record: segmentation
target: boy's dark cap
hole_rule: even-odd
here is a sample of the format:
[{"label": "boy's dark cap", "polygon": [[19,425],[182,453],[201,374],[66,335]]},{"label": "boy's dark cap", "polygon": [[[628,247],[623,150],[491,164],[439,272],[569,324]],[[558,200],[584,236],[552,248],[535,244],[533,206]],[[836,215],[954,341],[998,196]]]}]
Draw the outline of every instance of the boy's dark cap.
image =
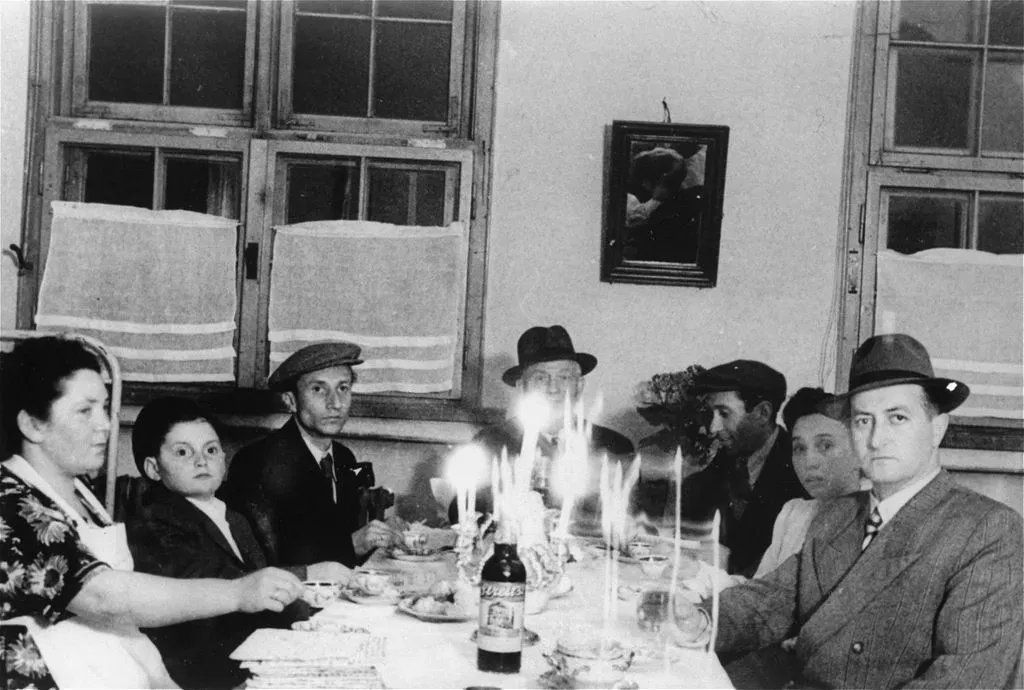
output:
[{"label": "boy's dark cap", "polygon": [[303,375],[315,371],[341,365],[354,366],[362,363],[360,346],[344,341],[334,341],[313,344],[304,347],[290,355],[268,378],[268,388],[281,392],[288,390],[297,379]]},{"label": "boy's dark cap", "polygon": [[783,374],[761,362],[750,360],[735,360],[705,370],[695,378],[694,385],[697,392],[704,394],[708,393],[733,391],[751,394],[772,402],[778,408],[786,396],[786,380]]}]

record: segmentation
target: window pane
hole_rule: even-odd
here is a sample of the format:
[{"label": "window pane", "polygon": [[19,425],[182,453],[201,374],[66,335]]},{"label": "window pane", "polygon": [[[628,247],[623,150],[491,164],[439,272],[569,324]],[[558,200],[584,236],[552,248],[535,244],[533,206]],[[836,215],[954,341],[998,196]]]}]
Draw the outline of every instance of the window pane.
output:
[{"label": "window pane", "polygon": [[297,16],[295,28],[293,82],[293,111],[300,113],[367,117],[370,23],[366,21],[341,19],[336,20],[319,17]]},{"label": "window pane", "polygon": [[83,201],[93,203],[103,203],[152,208],[152,194],[154,165],[152,153],[134,152],[125,152],[121,153],[90,151],[86,153],[85,189]]},{"label": "window pane", "polygon": [[246,30],[246,13],[242,11],[209,11],[176,9],[172,15],[171,34],[171,62],[170,105],[241,109],[243,103],[244,70]]},{"label": "window pane", "polygon": [[901,194],[888,197],[888,248],[907,254],[938,247],[962,247],[962,223],[966,216],[967,198],[921,194]]},{"label": "window pane", "polygon": [[989,45],[1024,46],[1024,4],[1018,0],[993,0],[990,11],[991,15],[989,27]]},{"label": "window pane", "polygon": [[359,178],[357,165],[354,161],[342,164],[290,164],[287,169],[287,203],[286,216],[288,224],[316,220],[357,219]]},{"label": "window pane", "polygon": [[[457,209],[453,209],[451,218],[445,218],[446,189],[446,172],[436,168],[419,169],[400,164],[377,163],[369,165],[369,194],[367,216],[369,220],[405,225],[438,226],[445,225],[457,215]],[[454,202],[454,190],[457,186],[457,175],[452,175],[453,183],[451,193]]]},{"label": "window pane", "polygon": [[377,15],[384,17],[395,17],[451,21],[452,16],[452,2],[443,0],[419,0],[413,3],[406,0],[378,0],[377,7]]},{"label": "window pane", "polygon": [[159,5],[97,4],[89,7],[90,34],[89,39],[89,100],[143,103],[163,103],[164,30],[165,8]]},{"label": "window pane", "polygon": [[298,0],[296,11],[313,13],[342,15],[362,15],[369,16],[371,8],[371,0]]},{"label": "window pane", "polygon": [[166,163],[166,182],[164,208],[187,210],[239,219],[240,176],[241,167],[238,162],[214,161],[184,158],[169,158]]},{"label": "window pane", "polygon": [[981,195],[979,205],[978,249],[989,252],[1007,254],[1024,254],[1024,198],[1005,195]]},{"label": "window pane", "polygon": [[990,53],[990,58],[987,65],[985,83],[985,104],[983,116],[982,139],[982,151],[994,151],[1024,153],[1024,62],[1020,53]]},{"label": "window pane", "polygon": [[895,145],[902,146],[954,149],[969,149],[972,138],[971,96],[974,70],[974,56],[965,52],[955,53],[909,49],[899,49],[896,54]]},{"label": "window pane", "polygon": [[444,121],[448,119],[448,91],[451,27],[447,24],[424,24],[400,22],[381,22],[377,24],[375,99],[375,116],[385,118]]},{"label": "window pane", "polygon": [[965,43],[979,43],[982,36],[984,3],[973,0],[913,0],[900,2],[898,6],[898,29],[897,38],[903,40]]}]

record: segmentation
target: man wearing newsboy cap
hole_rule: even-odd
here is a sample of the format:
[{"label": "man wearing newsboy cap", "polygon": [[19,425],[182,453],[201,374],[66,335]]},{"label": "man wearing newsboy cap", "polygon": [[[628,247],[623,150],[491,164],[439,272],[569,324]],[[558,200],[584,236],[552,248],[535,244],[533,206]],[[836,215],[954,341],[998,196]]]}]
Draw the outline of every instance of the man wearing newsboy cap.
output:
[{"label": "man wearing newsboy cap", "polygon": [[385,523],[375,520],[359,526],[359,490],[373,487],[374,481],[371,463],[358,463],[351,451],[337,440],[348,417],[355,374],[352,367],[362,363],[358,345],[340,341],[312,344],[293,353],[269,376],[268,387],[280,393],[292,417],[284,426],[263,439],[240,450],[232,460],[227,479],[220,493],[227,504],[247,516],[273,564],[284,566],[302,565],[324,561],[338,561],[350,567],[375,548],[397,542],[397,533]]},{"label": "man wearing newsboy cap", "polygon": [[[502,379],[505,384],[516,389],[517,397],[538,396],[546,402],[549,413],[537,440],[534,486],[549,500],[551,460],[556,456],[559,444],[565,441],[559,437],[563,427],[565,396],[574,406],[584,389],[584,376],[597,366],[597,358],[591,354],[576,351],[570,336],[562,325],[531,327],[522,334],[517,343],[518,364],[504,371]],[[499,457],[503,448],[507,448],[509,456],[519,454],[524,434],[521,421],[514,415],[502,422],[483,428],[473,439],[492,457]],[[617,432],[596,424],[592,428],[590,440],[591,459],[599,461],[601,453],[606,453],[611,459],[630,457],[634,450],[633,442]],[[479,491],[477,498],[477,511],[490,512],[490,491]],[[596,487],[598,473],[592,470],[590,479]],[[456,515],[454,502],[448,512],[454,522]]]},{"label": "man wearing newsboy cap", "polygon": [[[965,401],[970,391],[964,383],[935,376],[925,346],[906,334],[870,337],[853,355],[848,392],[838,400],[848,416],[854,448],[874,488],[823,503],[806,536],[802,550],[764,578],[722,591],[716,650],[724,659],[771,645],[796,634],[793,681],[802,686],[874,688],[1011,688],[1024,637],[1024,552],[1021,516],[1006,506],[957,485],[940,464],[939,446],[949,423],[949,413]],[[708,626],[707,609],[679,602],[676,608],[680,630],[688,639],[700,638]]]},{"label": "man wearing newsboy cap", "polygon": [[695,379],[695,389],[706,395],[713,414],[710,431],[719,445],[719,450],[706,468],[685,478],[682,489],[682,518],[690,520],[704,521],[712,519],[716,509],[722,514],[721,543],[729,548],[728,571],[750,577],[756,571],[762,556],[771,542],[774,522],[785,503],[794,498],[808,498],[792,466],[790,436],[775,420],[786,395],[786,381],[783,375],[765,363],[749,360],[736,360],[707,369]]}]

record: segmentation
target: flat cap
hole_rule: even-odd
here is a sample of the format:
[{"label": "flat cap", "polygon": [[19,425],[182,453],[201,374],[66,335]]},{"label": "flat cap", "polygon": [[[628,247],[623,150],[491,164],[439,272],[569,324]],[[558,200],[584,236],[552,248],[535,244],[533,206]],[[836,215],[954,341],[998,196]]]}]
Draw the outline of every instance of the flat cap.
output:
[{"label": "flat cap", "polygon": [[268,385],[271,390],[284,391],[290,388],[294,381],[303,375],[315,371],[341,365],[355,366],[362,363],[360,346],[344,341],[333,341],[313,344],[303,347],[288,357],[268,378]]},{"label": "flat cap", "polygon": [[696,390],[701,393],[736,391],[755,395],[773,403],[777,411],[786,396],[786,380],[783,374],[761,362],[750,360],[736,360],[707,369],[695,378],[694,385]]}]

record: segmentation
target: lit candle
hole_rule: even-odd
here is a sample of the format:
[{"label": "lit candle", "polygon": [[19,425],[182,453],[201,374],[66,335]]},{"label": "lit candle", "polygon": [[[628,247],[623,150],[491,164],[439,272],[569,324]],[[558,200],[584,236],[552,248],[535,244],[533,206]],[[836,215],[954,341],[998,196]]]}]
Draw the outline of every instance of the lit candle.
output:
[{"label": "lit candle", "polygon": [[[707,651],[710,654],[714,653],[715,643],[717,634],[719,619],[719,594],[717,578],[712,578],[712,596],[711,619],[711,628]],[[713,561],[715,568],[719,567],[720,547],[719,543],[720,533],[720,525],[721,519],[720,512],[716,510],[713,521],[712,532],[713,541],[712,546]]]},{"label": "lit candle", "polygon": [[449,481],[455,488],[459,522],[461,527],[475,522],[475,495],[483,470],[486,466],[486,455],[484,449],[475,444],[470,444],[458,447],[450,457],[447,464],[447,476]]},{"label": "lit candle", "polygon": [[[674,463],[675,487],[675,519],[673,541],[673,563],[670,592],[672,593],[670,598],[674,600],[680,565],[681,535],[680,525],[681,517],[681,488],[682,460],[681,447],[677,447]],[[674,601],[671,603],[674,607]]]}]

